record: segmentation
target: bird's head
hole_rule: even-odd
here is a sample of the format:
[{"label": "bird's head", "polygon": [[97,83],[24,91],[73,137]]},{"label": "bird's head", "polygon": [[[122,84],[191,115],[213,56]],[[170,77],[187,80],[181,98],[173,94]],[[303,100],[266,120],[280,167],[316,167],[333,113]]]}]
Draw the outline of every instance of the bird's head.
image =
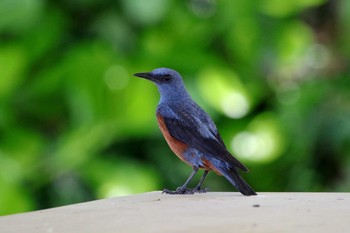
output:
[{"label": "bird's head", "polygon": [[186,90],[181,76],[177,71],[167,68],[157,68],[150,72],[138,73],[134,74],[135,76],[147,79],[155,83],[156,84],[161,95],[161,101],[164,100],[173,100],[180,99],[184,97],[188,97],[187,91]]}]

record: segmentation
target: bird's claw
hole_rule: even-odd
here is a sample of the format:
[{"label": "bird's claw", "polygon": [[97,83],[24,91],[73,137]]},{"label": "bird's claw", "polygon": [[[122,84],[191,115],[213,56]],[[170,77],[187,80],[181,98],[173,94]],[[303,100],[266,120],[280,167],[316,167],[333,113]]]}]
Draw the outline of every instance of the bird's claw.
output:
[{"label": "bird's claw", "polygon": [[164,189],[162,193],[163,195],[163,193],[170,194],[187,194],[202,193],[206,193],[208,190],[208,188],[200,189],[196,187],[196,188],[191,189],[182,187],[179,187],[174,191],[168,189]]},{"label": "bird's claw", "polygon": [[203,188],[205,189],[197,189],[193,192],[201,193],[205,193],[209,191],[209,189],[207,188]]}]

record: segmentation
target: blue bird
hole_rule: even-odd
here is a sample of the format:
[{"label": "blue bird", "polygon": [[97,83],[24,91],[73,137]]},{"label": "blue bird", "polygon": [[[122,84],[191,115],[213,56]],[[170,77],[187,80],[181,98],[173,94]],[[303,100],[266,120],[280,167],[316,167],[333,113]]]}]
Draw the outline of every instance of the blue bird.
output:
[{"label": "blue bird", "polygon": [[[202,184],[206,177],[209,171],[214,171],[217,175],[222,175],[239,191],[244,195],[257,195],[238,173],[238,169],[248,173],[248,168],[231,155],[228,151],[213,121],[204,110],[195,103],[187,92],[180,74],[174,70],[166,68],[159,68],[149,72],[133,74],[136,76],[147,79],[155,83],[160,93],[160,100],[156,112],[159,127],[162,132],[165,139],[172,150],[181,160],[189,165],[194,169],[184,184],[173,191],[166,189],[163,192],[170,194],[192,194],[196,192],[206,192],[207,189],[201,189]],[[194,188],[186,188],[199,169],[204,169],[204,173],[200,180],[199,184]]]}]

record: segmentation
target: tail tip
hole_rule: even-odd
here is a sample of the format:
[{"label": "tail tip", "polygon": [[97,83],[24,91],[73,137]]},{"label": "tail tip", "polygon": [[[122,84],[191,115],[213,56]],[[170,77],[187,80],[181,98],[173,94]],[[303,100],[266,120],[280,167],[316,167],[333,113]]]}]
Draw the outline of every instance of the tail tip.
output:
[{"label": "tail tip", "polygon": [[253,196],[258,195],[255,191],[251,190],[247,191],[249,192],[240,192],[245,196]]}]

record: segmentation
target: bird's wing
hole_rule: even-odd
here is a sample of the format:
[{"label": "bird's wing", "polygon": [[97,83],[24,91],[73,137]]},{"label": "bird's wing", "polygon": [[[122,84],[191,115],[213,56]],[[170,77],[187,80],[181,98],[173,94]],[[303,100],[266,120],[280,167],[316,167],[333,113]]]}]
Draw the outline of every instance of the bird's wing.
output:
[{"label": "bird's wing", "polygon": [[248,171],[248,168],[246,167],[229,153],[226,148],[221,137],[217,131],[215,126],[210,120],[208,123],[208,117],[203,118],[193,116],[193,111],[191,114],[184,110],[176,112],[176,118],[167,116],[163,118],[170,135],[194,148],[203,153],[213,156],[218,159],[227,162],[231,164],[235,167],[239,168],[244,171]]}]

